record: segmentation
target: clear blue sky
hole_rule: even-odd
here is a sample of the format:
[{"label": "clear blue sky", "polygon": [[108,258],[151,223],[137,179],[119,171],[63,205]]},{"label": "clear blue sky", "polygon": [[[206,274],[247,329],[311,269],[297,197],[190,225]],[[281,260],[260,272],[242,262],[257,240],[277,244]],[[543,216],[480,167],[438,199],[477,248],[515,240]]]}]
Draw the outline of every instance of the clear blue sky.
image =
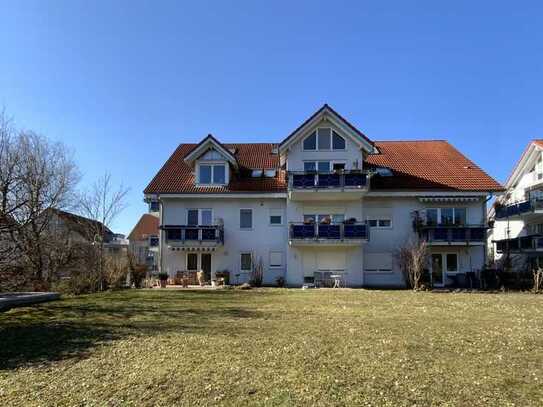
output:
[{"label": "clear blue sky", "polygon": [[0,102],[20,127],[32,129],[72,147],[84,175],[82,186],[109,169],[115,178],[131,188],[130,205],[114,225],[115,231],[128,233],[146,207],[142,201],[142,190],[179,143],[195,142],[211,132],[224,142],[279,141],[326,101],[374,140],[399,139],[446,139],[503,183],[528,141],[543,136],[543,2],[517,2],[355,1],[351,2],[237,1],[169,1],[0,1]]}]

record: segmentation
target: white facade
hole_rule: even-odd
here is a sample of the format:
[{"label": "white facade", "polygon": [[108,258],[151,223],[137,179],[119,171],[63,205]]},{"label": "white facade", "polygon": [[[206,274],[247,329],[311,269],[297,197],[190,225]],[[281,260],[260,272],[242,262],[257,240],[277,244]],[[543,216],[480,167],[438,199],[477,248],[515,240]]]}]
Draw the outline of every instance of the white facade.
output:
[{"label": "white facade", "polygon": [[[155,194],[146,198],[160,200],[160,269],[172,277],[185,270],[209,269],[211,280],[218,271],[229,271],[232,283],[243,283],[249,279],[248,259],[262,263],[264,271],[264,284],[275,285],[278,277],[284,278],[288,286],[298,287],[321,276],[341,275],[344,284],[351,287],[400,287],[406,285],[397,260],[398,249],[408,241],[420,238],[421,231],[414,226],[414,216],[432,208],[443,208],[443,214],[448,213],[446,208],[458,208],[457,225],[466,227],[486,225],[486,192],[394,191],[384,192],[372,191],[367,183],[348,188],[346,178],[341,178],[341,187],[297,189],[292,173],[312,174],[313,170],[344,174],[352,170],[355,176],[366,176],[363,166],[365,155],[375,153],[371,144],[336,117],[327,115],[311,119],[280,145],[278,152],[282,167],[291,174],[287,192],[253,193],[248,192]],[[486,236],[476,241],[431,241],[429,271],[440,266],[442,273],[435,285],[451,283],[457,274],[481,270],[485,264]],[[201,175],[201,166],[216,163],[226,168],[225,178],[220,168],[218,180],[228,184],[235,171],[229,152],[217,147],[214,139],[206,139],[186,159],[194,170],[195,183],[199,185],[202,177],[219,187],[213,178],[214,168]],[[293,232],[294,225],[320,231],[327,218],[330,225],[338,225],[334,232],[342,235],[332,239],[299,239]],[[195,232],[200,240],[205,232],[217,237],[213,242],[179,243],[189,224],[208,225]],[[331,142],[324,136],[316,141],[316,148],[312,148],[312,139],[304,146],[304,140],[315,133],[330,133]],[[362,225],[358,235],[346,237],[348,225]],[[316,219],[316,226],[311,223],[310,218]],[[314,183],[321,182],[319,174]]]},{"label": "white facade", "polygon": [[543,266],[543,240],[539,239],[543,236],[543,149],[540,143],[534,141],[528,146],[506,184],[506,192],[499,198],[494,206],[489,212],[489,216],[494,222],[494,226],[490,231],[488,240],[489,254],[499,268],[505,268],[514,271],[528,271],[540,261],[540,265]]}]

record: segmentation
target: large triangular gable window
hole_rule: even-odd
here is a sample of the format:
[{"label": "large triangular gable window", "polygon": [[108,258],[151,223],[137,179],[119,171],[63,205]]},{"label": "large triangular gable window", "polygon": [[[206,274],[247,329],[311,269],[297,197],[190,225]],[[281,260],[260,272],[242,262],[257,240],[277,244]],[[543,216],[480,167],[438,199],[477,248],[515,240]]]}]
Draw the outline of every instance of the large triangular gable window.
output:
[{"label": "large triangular gable window", "polygon": [[344,138],[335,131],[330,128],[318,128],[303,140],[303,149],[306,151],[320,151],[341,150],[345,150],[346,143]]}]

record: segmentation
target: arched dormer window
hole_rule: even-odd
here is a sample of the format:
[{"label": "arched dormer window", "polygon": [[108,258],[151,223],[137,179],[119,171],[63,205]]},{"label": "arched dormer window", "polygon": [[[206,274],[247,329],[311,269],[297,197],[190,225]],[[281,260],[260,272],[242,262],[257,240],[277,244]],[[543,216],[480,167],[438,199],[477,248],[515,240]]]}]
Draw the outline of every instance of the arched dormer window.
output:
[{"label": "arched dormer window", "polygon": [[318,128],[303,140],[303,149],[307,151],[318,151],[341,150],[345,150],[346,146],[345,139],[336,132],[330,128]]}]

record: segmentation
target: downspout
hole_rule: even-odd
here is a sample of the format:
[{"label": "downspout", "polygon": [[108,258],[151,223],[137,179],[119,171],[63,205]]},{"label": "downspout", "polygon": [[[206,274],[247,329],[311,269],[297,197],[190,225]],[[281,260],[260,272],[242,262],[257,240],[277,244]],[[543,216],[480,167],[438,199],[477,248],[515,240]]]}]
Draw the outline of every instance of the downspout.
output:
[{"label": "downspout", "polygon": [[[488,202],[493,198],[493,194],[490,190],[489,195],[486,200],[483,201],[482,206],[484,216],[483,217],[483,224],[484,224],[488,225],[487,206],[487,202]],[[484,250],[483,263],[485,267],[487,265],[488,255],[488,239],[484,239]]]},{"label": "downspout", "polygon": [[159,250],[159,268],[158,272],[162,274],[163,266],[163,257],[164,235],[164,230],[162,229],[163,223],[163,205],[159,195],[158,194],[159,208],[159,220],[160,218],[159,225],[160,229]]}]

